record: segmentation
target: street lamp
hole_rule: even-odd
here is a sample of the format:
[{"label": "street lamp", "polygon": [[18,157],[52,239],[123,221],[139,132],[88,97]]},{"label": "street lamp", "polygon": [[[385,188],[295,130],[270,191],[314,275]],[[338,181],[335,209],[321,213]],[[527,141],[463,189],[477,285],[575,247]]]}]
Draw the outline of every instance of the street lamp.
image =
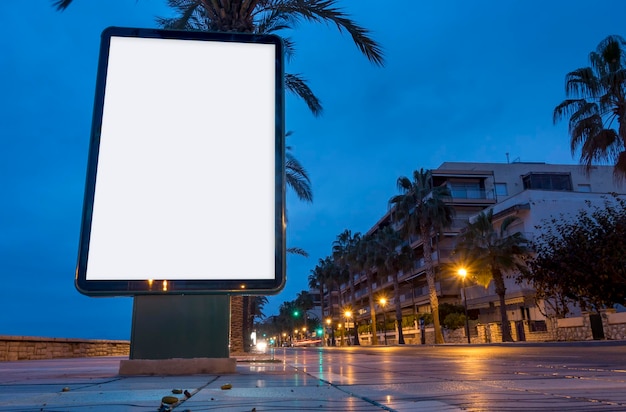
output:
[{"label": "street lamp", "polygon": [[380,304],[383,310],[383,317],[384,321],[383,325],[384,335],[385,345],[387,345],[387,332],[386,317],[386,313],[385,308],[387,301],[385,298],[381,298],[379,301]]},{"label": "street lamp", "polygon": [[334,346],[334,330],[332,326],[332,320],[331,318],[327,318],[326,320],[327,328],[330,328],[330,334],[328,339],[327,340],[327,346]]},{"label": "street lamp", "polygon": [[352,312],[350,311],[345,311],[344,314],[346,320],[345,329],[346,336],[347,340],[347,344],[350,345],[349,328],[349,319],[351,318],[352,314]]},{"label": "street lamp", "polygon": [[467,340],[468,344],[471,344],[471,341],[469,331],[469,323],[467,303],[467,298],[466,294],[465,283],[467,275],[467,270],[461,267],[458,271],[459,276],[461,276],[462,280],[462,285],[464,302],[465,316],[465,320],[466,326],[465,324]]}]

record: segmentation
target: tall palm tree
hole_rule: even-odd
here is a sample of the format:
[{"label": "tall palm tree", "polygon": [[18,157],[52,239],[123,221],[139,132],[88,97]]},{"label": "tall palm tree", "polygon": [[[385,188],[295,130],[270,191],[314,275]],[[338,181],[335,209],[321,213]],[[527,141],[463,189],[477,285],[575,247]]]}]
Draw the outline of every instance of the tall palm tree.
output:
[{"label": "tall palm tree", "polygon": [[[384,62],[381,46],[371,38],[368,30],[360,26],[337,6],[337,0],[167,0],[168,6],[175,10],[177,16],[172,18],[157,18],[157,25],[167,29],[202,31],[237,32],[264,34],[273,34],[283,31],[294,29],[301,21],[332,24],[341,32],[347,32],[356,46],[370,62],[382,66]],[[291,92],[303,99],[313,114],[318,116],[322,111],[322,105],[302,76],[295,74],[285,74],[285,87]],[[59,10],[65,10],[74,0],[53,0],[53,5]],[[293,57],[294,44],[289,38],[283,38],[287,57]]]},{"label": "tall palm tree", "polygon": [[471,267],[471,273],[478,283],[487,287],[492,280],[495,287],[495,291],[499,297],[502,332],[502,342],[513,342],[505,301],[506,289],[504,281],[504,274],[523,267],[524,263],[524,257],[528,256],[529,251],[527,246],[528,242],[521,232],[509,233],[510,226],[520,219],[514,216],[510,216],[504,219],[498,229],[493,221],[493,210],[491,209],[487,212],[481,212],[473,223],[469,223],[465,230],[459,235],[455,252],[467,259]]},{"label": "tall palm tree", "polygon": [[318,264],[311,271],[308,277],[308,285],[310,289],[317,289],[320,295],[320,299],[321,313],[323,318],[325,312],[324,295],[324,290],[326,282],[326,274],[323,268],[323,264],[324,260],[320,258]]},{"label": "tall palm tree", "polygon": [[577,69],[567,74],[565,90],[567,98],[554,109],[554,123],[569,117],[569,129],[572,153],[580,148],[580,161],[589,172],[594,162],[613,162],[615,167],[614,171],[615,177],[622,179],[626,177],[626,42],[621,36],[611,35],[600,42],[595,51],[589,54],[590,66]]},{"label": "tall palm tree", "polygon": [[376,265],[380,274],[384,276],[391,275],[394,289],[394,297],[396,321],[398,326],[398,344],[405,344],[402,327],[402,309],[400,295],[399,272],[404,272],[413,268],[414,256],[414,252],[400,234],[390,226],[387,226],[374,233],[373,241],[375,248],[373,252],[376,257]]},{"label": "tall palm tree", "polygon": [[[346,229],[342,233],[338,235],[332,246],[333,253],[333,257],[338,264],[347,272],[351,294],[351,301],[353,305],[356,302],[354,276],[358,273],[357,266],[358,265],[357,261],[358,251],[357,246],[361,237],[360,233],[353,234],[350,230]],[[358,333],[358,329],[356,326],[356,314],[354,314],[355,326],[353,329],[354,337],[354,345],[360,345]]]},{"label": "tall palm tree", "polygon": [[436,273],[432,258],[432,237],[438,235],[441,230],[451,225],[454,212],[453,208],[444,201],[451,196],[448,188],[444,186],[433,186],[432,171],[421,169],[413,172],[412,180],[404,176],[398,178],[397,186],[401,194],[392,197],[388,203],[394,207],[393,218],[400,226],[400,230],[406,240],[410,240],[412,235],[419,235],[422,241],[426,276],[435,332],[435,340],[437,344],[444,343],[439,317],[439,305],[436,287]]},{"label": "tall palm tree", "polygon": [[[342,276],[347,272],[339,270],[340,269],[332,257],[328,256],[323,259],[319,259],[319,263],[316,267],[316,271],[319,271],[321,281],[323,278],[323,287],[325,287],[328,295],[328,315],[332,320],[335,317],[333,300],[333,291],[339,290],[339,285],[347,281],[347,277]],[[335,341],[334,326],[331,330],[331,336],[330,345],[334,345]],[[323,306],[322,308],[322,315],[324,315]]]},{"label": "tall palm tree", "polygon": [[371,327],[372,345],[378,345],[377,327],[375,304],[375,298],[373,292],[373,285],[376,265],[375,256],[375,246],[372,235],[366,235],[361,238],[357,246],[357,256],[356,254],[357,267],[365,276],[367,281],[367,285],[370,315]]},{"label": "tall palm tree", "polygon": [[[369,31],[360,26],[338,7],[336,0],[167,0],[167,4],[178,14],[174,18],[157,18],[157,25],[169,29],[200,31],[240,32],[263,34],[276,34],[282,31],[294,29],[302,21],[317,23],[331,23],[342,33],[347,32],[356,46],[371,63],[382,66],[384,62],[381,46],[369,36]],[[291,92],[303,99],[313,114],[318,116],[322,111],[322,104],[301,75],[286,73],[284,77],[285,87]],[[238,316],[231,316],[231,333],[232,337],[231,344],[233,351],[245,350],[242,334],[245,328],[245,315],[243,298],[232,296],[231,301],[231,312],[244,314],[241,320]],[[307,200],[307,195],[312,200],[312,193],[299,190],[305,188],[308,178],[297,180],[303,175],[297,175],[302,166],[287,152],[286,159],[286,184],[297,183],[293,188],[300,199]],[[293,56],[294,44],[289,38],[283,38],[287,59]],[[74,0],[52,0],[53,5],[59,10],[65,10]]]},{"label": "tall palm tree", "polygon": [[308,317],[307,312],[314,307],[314,301],[312,295],[307,291],[303,290],[297,294],[295,302],[297,307],[302,311],[302,314],[305,328],[308,328]]}]

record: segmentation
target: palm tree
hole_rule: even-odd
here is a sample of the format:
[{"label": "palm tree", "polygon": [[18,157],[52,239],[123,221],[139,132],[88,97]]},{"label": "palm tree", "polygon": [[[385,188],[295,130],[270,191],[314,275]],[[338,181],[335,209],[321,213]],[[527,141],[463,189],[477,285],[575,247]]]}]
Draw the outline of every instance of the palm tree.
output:
[{"label": "palm tree", "polygon": [[[314,288],[319,288],[321,297],[321,301],[322,317],[324,317],[324,288],[328,296],[327,308],[328,315],[332,320],[334,317],[334,308],[332,298],[333,291],[338,289],[339,284],[344,282],[343,274],[332,258],[328,256],[323,259],[320,258],[317,265],[312,271],[309,277],[309,287]],[[334,328],[331,328],[331,339],[330,344],[333,345],[335,341]]]},{"label": "palm tree", "polygon": [[372,345],[378,345],[377,329],[375,303],[375,299],[373,293],[373,284],[376,264],[375,257],[375,247],[372,236],[370,235],[361,238],[357,245],[356,257],[357,269],[361,271],[366,276],[371,323],[371,327]]},{"label": "palm tree", "polygon": [[566,75],[566,99],[555,108],[553,117],[555,123],[564,118],[569,118],[569,130],[572,154],[580,147],[580,161],[589,173],[593,162],[614,162],[614,176],[619,179],[626,178],[626,42],[621,36],[611,35],[600,42],[595,51],[589,54],[590,66],[574,70]]},{"label": "palm tree", "polygon": [[402,327],[402,309],[400,295],[399,272],[407,271],[413,268],[414,252],[398,232],[390,226],[386,226],[374,233],[372,244],[375,244],[373,253],[376,257],[376,266],[380,274],[384,276],[391,274],[394,288],[394,297],[396,320],[398,327],[398,344],[405,344]]},{"label": "palm tree", "polygon": [[502,221],[498,229],[493,221],[493,209],[480,213],[474,223],[469,223],[465,230],[459,235],[455,252],[465,257],[470,264],[472,274],[478,283],[487,286],[493,280],[496,293],[499,297],[502,332],[502,342],[513,342],[511,330],[507,315],[505,298],[506,290],[504,279],[504,274],[523,267],[524,257],[528,256],[529,251],[527,247],[528,241],[520,232],[509,234],[509,227],[520,219],[514,216],[509,216]]},{"label": "palm tree", "polygon": [[[370,62],[382,66],[384,59],[380,45],[371,38],[368,30],[360,26],[336,5],[337,0],[167,0],[168,6],[174,9],[178,16],[171,18],[157,18],[157,25],[167,29],[202,31],[235,32],[262,34],[274,34],[281,31],[292,30],[302,21],[331,24],[335,26],[340,33],[346,32],[350,35],[354,43]],[[312,91],[304,78],[296,74],[285,74],[285,87],[291,92],[303,99],[313,114],[318,116],[322,111],[321,102]],[[74,0],[53,0],[53,5],[59,10],[65,10]],[[283,38],[287,57],[293,57],[294,43],[288,38]]]},{"label": "palm tree", "polygon": [[314,301],[312,295],[307,291],[303,290],[297,294],[295,302],[296,305],[302,312],[304,323],[305,328],[308,328],[308,317],[307,312],[314,307]]},{"label": "palm tree", "polygon": [[[337,0],[167,0],[167,4],[177,12],[177,18],[157,18],[157,25],[169,29],[201,31],[240,32],[262,34],[275,34],[281,31],[294,29],[301,21],[317,23],[332,23],[341,33],[345,32],[349,33],[354,43],[370,62],[382,67],[384,60],[380,45],[371,38],[368,30],[360,26],[336,5]],[[285,87],[291,92],[303,99],[313,114],[318,116],[322,111],[321,102],[309,87],[305,79],[299,75],[286,73],[284,77]],[[299,198],[307,201],[312,198],[312,192],[306,190],[306,186],[309,181],[307,175],[303,180],[300,171],[304,170],[291,154],[286,153],[286,181],[294,190]],[[245,328],[245,314],[243,298],[234,295],[231,299],[231,309],[233,313],[244,313],[242,320],[237,316],[231,316],[231,348],[235,351],[244,350],[242,334]],[[293,57],[294,43],[288,38],[283,38],[285,51],[287,58]],[[52,0],[53,5],[59,10],[65,10],[74,0]]]},{"label": "palm tree", "polygon": [[316,289],[319,291],[320,297],[321,313],[323,318],[325,312],[324,297],[324,288],[326,281],[325,277],[326,275],[323,269],[323,259],[320,258],[318,264],[311,271],[308,277],[308,285],[310,289]]},{"label": "palm tree", "polygon": [[[351,293],[351,299],[352,304],[356,303],[354,277],[358,272],[357,267],[357,261],[358,251],[357,246],[361,236],[358,232],[353,235],[350,230],[346,229],[342,233],[338,235],[332,246],[333,253],[333,257],[340,267],[344,269],[348,276]],[[356,313],[354,316],[355,321],[354,334],[354,345],[360,345],[358,333],[358,329],[356,326]]]},{"label": "palm tree", "polygon": [[413,172],[412,180],[404,176],[398,178],[397,186],[401,193],[391,198],[389,202],[394,208],[393,218],[400,226],[400,230],[406,240],[410,240],[412,235],[419,235],[422,241],[426,276],[435,332],[435,340],[437,344],[444,343],[439,317],[439,306],[435,278],[435,269],[432,258],[432,239],[433,235],[437,236],[441,229],[451,226],[454,209],[444,201],[451,195],[448,188],[444,186],[433,187],[432,176],[432,171],[422,169]]}]

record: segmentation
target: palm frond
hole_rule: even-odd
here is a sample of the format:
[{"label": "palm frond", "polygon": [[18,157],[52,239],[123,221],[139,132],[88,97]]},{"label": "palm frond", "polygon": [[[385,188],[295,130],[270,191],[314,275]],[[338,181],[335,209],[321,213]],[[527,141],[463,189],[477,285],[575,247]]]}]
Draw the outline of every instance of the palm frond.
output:
[{"label": "palm frond", "polygon": [[321,102],[307,84],[307,82],[300,75],[285,73],[284,82],[285,80],[285,87],[291,92],[303,99],[311,111],[316,116],[320,116],[323,110],[322,107]]},{"label": "palm frond", "polygon": [[54,1],[53,2],[53,7],[55,7],[58,11],[62,11],[66,9],[72,2],[74,0],[56,0]]},{"label": "palm frond", "polygon": [[356,24],[347,14],[337,7],[335,0],[278,0],[274,2],[275,8],[295,17],[314,22],[330,22],[334,23],[340,32],[347,31],[351,36],[353,41],[359,50],[373,63],[380,66],[384,66],[384,61],[383,52],[381,46],[370,37],[368,30]]},{"label": "palm frond", "polygon": [[311,182],[307,172],[297,159],[289,152],[286,155],[285,171],[286,177],[286,184],[293,189],[299,199],[310,203],[313,202],[313,192],[311,186]]},{"label": "palm frond", "polygon": [[304,249],[296,247],[289,247],[291,248],[287,248],[286,251],[287,253],[292,254],[299,255],[305,257],[309,257],[309,254]]}]

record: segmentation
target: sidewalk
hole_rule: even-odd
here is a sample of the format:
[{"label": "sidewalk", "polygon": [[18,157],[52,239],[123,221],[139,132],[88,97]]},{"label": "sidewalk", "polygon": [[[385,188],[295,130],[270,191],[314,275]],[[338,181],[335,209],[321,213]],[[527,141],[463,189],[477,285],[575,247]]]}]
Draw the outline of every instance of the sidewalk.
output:
[{"label": "sidewalk", "polygon": [[[117,374],[121,357],[108,357],[9,362],[0,363],[0,411],[156,411],[169,409],[161,402],[164,396],[174,396],[180,400],[170,408],[177,411],[290,411],[319,409],[349,411],[380,411],[384,409],[356,398],[351,394],[324,383],[297,369],[281,362],[243,360],[238,363],[236,375],[204,375],[164,377],[156,376],[121,377]],[[175,389],[186,391],[190,396],[171,393]]]}]

